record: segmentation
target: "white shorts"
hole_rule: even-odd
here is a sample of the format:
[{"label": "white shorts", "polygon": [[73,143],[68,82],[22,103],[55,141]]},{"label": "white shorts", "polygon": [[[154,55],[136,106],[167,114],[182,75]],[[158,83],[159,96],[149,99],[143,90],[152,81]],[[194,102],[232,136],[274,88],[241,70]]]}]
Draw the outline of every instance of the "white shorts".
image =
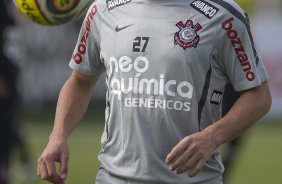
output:
[{"label": "white shorts", "polygon": [[[153,182],[155,183],[147,182],[133,181],[128,179],[119,177],[112,175],[105,170],[106,169],[100,168],[97,174],[96,179],[96,184],[165,184],[163,183],[159,183]],[[205,182],[199,183],[196,184],[223,184],[222,180],[222,176],[220,176],[218,177],[213,179]]]}]

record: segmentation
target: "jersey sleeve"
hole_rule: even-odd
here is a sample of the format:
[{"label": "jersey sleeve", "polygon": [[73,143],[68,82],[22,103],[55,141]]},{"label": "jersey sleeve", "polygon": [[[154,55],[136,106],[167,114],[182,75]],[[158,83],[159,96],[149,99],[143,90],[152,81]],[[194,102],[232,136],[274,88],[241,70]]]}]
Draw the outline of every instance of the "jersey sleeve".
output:
[{"label": "jersey sleeve", "polygon": [[236,16],[232,14],[229,14],[224,16],[221,20],[220,25],[218,28],[217,37],[218,39],[216,44],[217,50],[216,48],[219,64],[222,68],[225,74],[233,85],[236,91],[241,91],[249,89],[261,85],[262,82],[268,80],[268,76],[261,60],[257,52],[250,29],[248,18],[241,14]]},{"label": "jersey sleeve", "polygon": [[76,45],[69,65],[74,71],[84,74],[92,76],[96,76],[100,74],[102,71],[103,67],[102,63],[100,59],[100,17],[98,13],[97,5],[94,2],[90,7],[88,11],[82,24],[82,25]]}]

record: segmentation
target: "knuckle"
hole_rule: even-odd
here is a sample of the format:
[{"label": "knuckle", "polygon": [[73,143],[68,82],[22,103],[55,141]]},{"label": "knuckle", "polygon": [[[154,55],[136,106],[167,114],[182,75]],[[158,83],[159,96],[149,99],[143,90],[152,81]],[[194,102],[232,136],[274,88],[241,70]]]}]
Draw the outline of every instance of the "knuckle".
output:
[{"label": "knuckle", "polygon": [[176,148],[172,150],[172,155],[176,155],[178,152],[178,148]]},{"label": "knuckle", "polygon": [[180,165],[180,163],[178,162],[174,164],[173,165],[174,170],[175,169],[179,167]]},{"label": "knuckle", "polygon": [[184,170],[188,170],[190,167],[190,165],[189,164],[185,164],[182,169]]},{"label": "knuckle", "polygon": [[43,161],[42,157],[39,157],[37,161],[39,163],[41,163]]},{"label": "knuckle", "polygon": [[44,161],[45,159],[47,161],[52,159],[52,155],[48,154],[44,157]]},{"label": "knuckle", "polygon": [[199,145],[195,143],[194,144],[193,146],[196,151],[200,150],[199,149]]},{"label": "knuckle", "polygon": [[42,155],[38,160],[39,163],[45,162],[49,160],[49,155]]},{"label": "knuckle", "polygon": [[178,158],[175,162],[175,165],[181,165],[179,164],[183,163],[183,161],[184,161],[182,157]]},{"label": "knuckle", "polygon": [[64,160],[67,161],[69,160],[69,156],[67,155],[66,155],[62,156],[63,161]]},{"label": "knuckle", "polygon": [[190,141],[191,140],[191,136],[188,136],[184,138],[184,140],[186,143]]},{"label": "knuckle", "polygon": [[189,160],[185,166],[187,168],[191,168],[193,164],[193,161],[191,160]]},{"label": "knuckle", "polygon": [[199,145],[195,144],[197,143],[192,143],[190,146],[192,150],[197,151],[199,150]]},{"label": "knuckle", "polygon": [[195,170],[197,173],[201,171],[201,168],[200,167],[196,167]]}]

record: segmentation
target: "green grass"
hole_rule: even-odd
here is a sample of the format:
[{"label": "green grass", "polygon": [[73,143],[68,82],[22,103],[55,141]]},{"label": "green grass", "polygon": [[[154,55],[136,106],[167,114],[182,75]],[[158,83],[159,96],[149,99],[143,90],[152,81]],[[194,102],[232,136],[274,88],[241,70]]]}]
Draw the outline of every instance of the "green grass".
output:
[{"label": "green grass", "polygon": [[281,178],[282,170],[282,123],[271,124],[265,123],[260,123],[253,128],[251,132],[247,135],[246,140],[243,146],[239,156],[238,161],[235,165],[232,171],[234,173],[231,178],[232,181],[231,184],[282,184],[282,176]]},{"label": "green grass", "polygon": [[[232,175],[228,184],[282,184],[282,123],[258,123],[245,137],[245,141],[241,151],[232,170]],[[103,127],[103,118],[96,119],[91,117],[83,120],[76,128],[72,134],[69,141],[71,152],[67,184],[87,184],[94,183],[99,164],[97,157],[100,147],[100,139]],[[43,150],[47,142],[49,133],[51,132],[52,124],[52,120],[47,118],[42,121],[37,118],[36,120],[27,118],[24,122],[25,124],[25,131],[32,158],[32,164],[36,170],[37,159]],[[24,183],[21,179],[22,174],[19,165],[17,155],[14,155],[12,170],[12,184],[22,184]],[[36,172],[34,172],[35,179],[33,183],[43,184],[47,184],[47,183],[36,178]],[[30,180],[28,183],[31,184]]]}]

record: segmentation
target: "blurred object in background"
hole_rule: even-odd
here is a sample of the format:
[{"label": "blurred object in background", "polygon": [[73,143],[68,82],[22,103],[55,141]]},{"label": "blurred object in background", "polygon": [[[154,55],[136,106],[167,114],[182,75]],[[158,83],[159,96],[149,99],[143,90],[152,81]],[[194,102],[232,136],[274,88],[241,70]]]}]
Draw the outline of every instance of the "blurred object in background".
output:
[{"label": "blurred object in background", "polygon": [[[62,85],[69,75],[71,71],[68,65],[72,55],[73,50],[75,46],[79,32],[82,20],[78,20],[59,26],[42,26],[32,22],[27,19],[18,11],[16,11],[20,17],[20,18],[17,24],[18,29],[16,29],[9,31],[9,42],[6,46],[7,54],[15,60],[17,64],[24,68],[19,77],[18,82],[18,86],[21,91],[20,95],[23,103],[24,109],[30,112],[37,112],[51,106],[51,110],[56,104],[57,97]],[[105,83],[102,79],[99,84],[94,87],[97,89],[103,89],[104,90],[95,91],[95,102],[101,101],[104,106]]]},{"label": "blurred object in background", "polygon": [[9,1],[1,0],[0,3],[0,18],[1,16],[0,25],[0,184],[9,184],[9,176],[11,161],[11,156],[16,147],[19,152],[21,164],[23,168],[23,172],[29,177],[34,174],[32,173],[33,169],[30,163],[30,159],[27,148],[27,145],[23,136],[21,127],[17,120],[17,109],[19,101],[19,94],[17,90],[17,80],[19,73],[19,69],[7,56],[5,52],[4,45],[5,45],[7,32],[15,26],[14,22],[11,16],[9,15],[7,10]]},{"label": "blurred object in background", "polygon": [[255,4],[254,0],[236,0],[236,1],[247,14],[251,14],[256,7],[256,2]]},{"label": "blurred object in background", "polygon": [[50,2],[50,0],[14,0],[13,2],[20,12],[29,20],[39,24],[42,25],[52,26],[65,24],[76,19],[85,14],[91,4],[92,4],[93,0],[77,0],[73,1],[69,0],[54,0]]}]

